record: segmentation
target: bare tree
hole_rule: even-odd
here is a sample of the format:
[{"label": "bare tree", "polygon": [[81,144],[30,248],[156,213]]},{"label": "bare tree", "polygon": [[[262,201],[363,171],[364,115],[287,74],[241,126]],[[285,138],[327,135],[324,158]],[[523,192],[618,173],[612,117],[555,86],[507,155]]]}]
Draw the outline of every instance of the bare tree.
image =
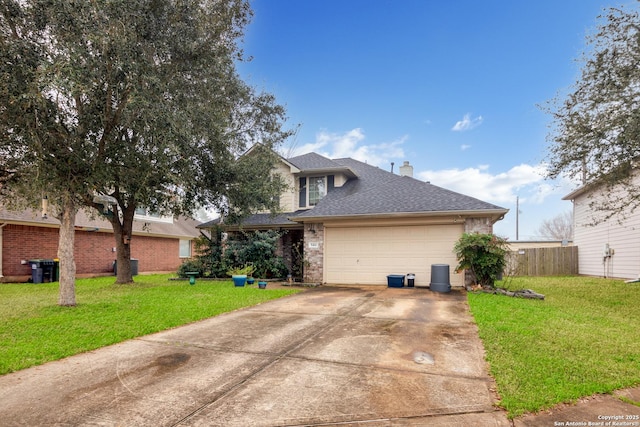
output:
[{"label": "bare tree", "polygon": [[538,235],[549,240],[562,240],[566,239],[569,240],[573,239],[573,216],[571,211],[567,211],[556,216],[550,219],[544,220],[538,229]]}]

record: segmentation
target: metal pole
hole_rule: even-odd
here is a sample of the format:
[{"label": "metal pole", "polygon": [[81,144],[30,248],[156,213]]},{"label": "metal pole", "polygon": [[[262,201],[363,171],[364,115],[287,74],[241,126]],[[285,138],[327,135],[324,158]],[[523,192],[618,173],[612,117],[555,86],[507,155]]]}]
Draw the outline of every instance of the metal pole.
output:
[{"label": "metal pole", "polygon": [[519,196],[517,196],[516,203],[516,241],[520,240],[519,239]]}]

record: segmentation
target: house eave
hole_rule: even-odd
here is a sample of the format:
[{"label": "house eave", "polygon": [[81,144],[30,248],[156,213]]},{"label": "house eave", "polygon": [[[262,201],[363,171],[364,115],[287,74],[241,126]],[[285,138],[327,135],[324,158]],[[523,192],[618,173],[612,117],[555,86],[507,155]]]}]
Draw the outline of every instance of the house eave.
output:
[{"label": "house eave", "polygon": [[227,231],[241,231],[272,230],[289,230],[302,229],[303,225],[299,223],[294,224],[260,224],[238,225],[223,225],[223,229]]},{"label": "house eave", "polygon": [[509,209],[496,209],[494,210],[463,210],[441,211],[419,212],[395,212],[385,213],[363,214],[337,215],[314,216],[294,217],[287,218],[290,220],[298,223],[313,222],[321,222],[333,220],[366,219],[389,219],[412,218],[449,217],[454,221],[470,217],[492,217],[492,224],[504,218]]},{"label": "house eave", "polygon": [[351,169],[344,167],[337,167],[333,168],[328,168],[306,169],[300,170],[295,174],[300,175],[308,176],[313,175],[329,175],[339,173],[343,174],[349,178],[357,178],[357,176]]},{"label": "house eave", "polygon": [[573,191],[567,195],[563,197],[562,196],[562,200],[572,201],[576,198],[588,191],[591,187],[587,185],[579,188]]}]

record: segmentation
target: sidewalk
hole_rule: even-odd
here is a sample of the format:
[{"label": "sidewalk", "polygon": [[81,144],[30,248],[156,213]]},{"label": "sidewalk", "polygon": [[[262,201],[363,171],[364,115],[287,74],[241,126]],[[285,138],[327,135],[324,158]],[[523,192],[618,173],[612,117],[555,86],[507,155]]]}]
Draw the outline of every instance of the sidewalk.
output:
[{"label": "sidewalk", "polygon": [[543,411],[538,414],[519,417],[514,420],[514,427],[537,427],[560,426],[619,426],[636,427],[640,426],[640,407],[624,401],[618,397],[621,397],[640,404],[640,386],[615,392],[611,395],[599,395],[581,399],[574,405],[560,405],[548,411]]}]

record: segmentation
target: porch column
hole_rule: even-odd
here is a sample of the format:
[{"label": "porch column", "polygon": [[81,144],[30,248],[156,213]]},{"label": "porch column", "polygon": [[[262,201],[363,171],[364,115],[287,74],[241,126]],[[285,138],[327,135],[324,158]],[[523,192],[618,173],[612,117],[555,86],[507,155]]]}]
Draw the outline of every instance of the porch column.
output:
[{"label": "porch column", "polygon": [[324,226],[320,223],[304,223],[304,248],[303,252],[304,262],[304,281],[310,283],[323,283],[324,240]]}]

